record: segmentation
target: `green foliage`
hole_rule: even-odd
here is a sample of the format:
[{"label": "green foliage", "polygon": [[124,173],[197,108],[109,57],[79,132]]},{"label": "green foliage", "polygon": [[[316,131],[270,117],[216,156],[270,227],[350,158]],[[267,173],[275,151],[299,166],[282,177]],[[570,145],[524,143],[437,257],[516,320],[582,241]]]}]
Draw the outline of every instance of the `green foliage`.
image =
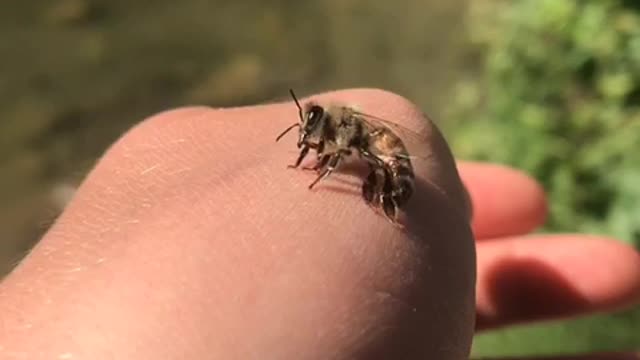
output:
[{"label": "green foliage", "polygon": [[613,314],[599,314],[595,316],[576,319],[566,322],[543,323],[539,324],[514,327],[506,330],[479,335],[475,337],[472,358],[477,359],[506,357],[510,359],[523,357],[528,358],[535,355],[536,357],[551,356],[555,358],[561,355],[588,354],[610,352],[637,351],[640,340],[640,308]]},{"label": "green foliage", "polygon": [[489,160],[508,164],[527,171],[541,181],[549,195],[550,213],[547,229],[557,231],[576,231],[606,234],[640,245],[640,7],[633,1],[527,0],[505,1],[475,1],[470,32],[481,56],[481,79],[461,82],[457,88],[450,116],[454,120],[451,141],[457,156],[470,159]]},{"label": "green foliage", "polygon": [[[472,3],[470,31],[480,71],[457,84],[449,116],[449,137],[457,157],[505,163],[524,170],[538,179],[549,195],[550,216],[545,230],[607,234],[640,246],[640,7],[634,1],[594,0],[530,0],[508,1],[492,0]],[[474,340],[474,356],[496,356],[540,355],[633,349],[640,343],[640,309],[632,309],[627,312],[511,328],[479,335]]]}]

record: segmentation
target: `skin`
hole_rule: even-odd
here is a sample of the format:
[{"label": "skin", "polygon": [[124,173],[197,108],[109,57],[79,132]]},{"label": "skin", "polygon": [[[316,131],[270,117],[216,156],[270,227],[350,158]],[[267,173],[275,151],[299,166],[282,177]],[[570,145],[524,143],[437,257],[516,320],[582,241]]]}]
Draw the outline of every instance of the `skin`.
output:
[{"label": "skin", "polygon": [[[418,189],[406,212],[407,229],[403,232],[372,211],[360,197],[359,168],[350,168],[307,190],[316,173],[285,168],[296,159],[295,135],[274,143],[274,137],[298,118],[293,102],[230,109],[184,108],[152,116],[122,136],[100,159],[57,222],[16,269],[0,285],[0,357],[4,359],[191,359],[210,358],[233,359],[467,359],[473,332],[527,321],[557,318],[629,306],[640,298],[640,256],[633,249],[611,239],[575,234],[525,235],[545,221],[546,205],[541,187],[519,171],[491,164],[456,163],[444,139],[410,102],[397,95],[375,89],[354,89],[316,95],[314,100],[337,100],[355,104],[371,113],[400,122],[424,135],[420,150],[431,157],[416,166]],[[597,359],[631,359],[604,354]]]}]

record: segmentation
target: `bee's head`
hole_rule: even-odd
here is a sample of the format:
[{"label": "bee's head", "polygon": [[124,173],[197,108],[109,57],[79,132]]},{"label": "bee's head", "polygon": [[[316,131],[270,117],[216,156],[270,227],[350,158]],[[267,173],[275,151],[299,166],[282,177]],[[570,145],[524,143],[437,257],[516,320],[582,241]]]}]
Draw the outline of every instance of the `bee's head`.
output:
[{"label": "bee's head", "polygon": [[299,127],[299,136],[297,144],[299,148],[311,138],[319,136],[326,116],[325,108],[313,103],[307,103],[303,108],[300,104],[292,90],[289,90],[299,111],[299,122],[292,125],[285,130],[276,140],[277,141],[288,132],[295,127]]},{"label": "bee's head", "polygon": [[299,137],[298,146],[306,142],[309,137],[314,137],[319,136],[321,131],[325,116],[325,109],[317,104],[310,103],[305,106],[303,111],[301,111],[301,117],[300,119],[301,123]]}]

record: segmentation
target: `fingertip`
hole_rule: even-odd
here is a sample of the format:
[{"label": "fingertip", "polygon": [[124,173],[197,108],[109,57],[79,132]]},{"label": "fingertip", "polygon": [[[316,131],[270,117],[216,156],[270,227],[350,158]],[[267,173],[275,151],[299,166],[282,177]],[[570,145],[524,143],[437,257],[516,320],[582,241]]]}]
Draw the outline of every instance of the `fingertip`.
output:
[{"label": "fingertip", "polygon": [[600,288],[594,288],[593,293],[600,296],[603,302],[608,301],[613,307],[620,306],[626,306],[640,301],[640,254],[635,247],[616,239],[606,237],[592,236],[590,240],[586,242],[590,248],[592,260],[596,260],[596,266],[602,268],[603,272],[595,270],[589,276],[592,282],[600,284]]},{"label": "fingertip", "polygon": [[564,235],[541,235],[526,239],[515,237],[493,242],[482,242],[478,248],[478,311],[480,328],[492,327],[533,320],[558,318],[599,311],[620,309],[640,301],[640,254],[631,246],[607,237],[568,234]]},{"label": "fingertip", "polygon": [[472,225],[476,238],[480,239],[523,234],[532,231],[545,222],[548,210],[544,189],[537,181],[522,171],[502,165],[497,164],[473,162],[459,162],[459,168],[460,174],[470,196],[473,209]]}]

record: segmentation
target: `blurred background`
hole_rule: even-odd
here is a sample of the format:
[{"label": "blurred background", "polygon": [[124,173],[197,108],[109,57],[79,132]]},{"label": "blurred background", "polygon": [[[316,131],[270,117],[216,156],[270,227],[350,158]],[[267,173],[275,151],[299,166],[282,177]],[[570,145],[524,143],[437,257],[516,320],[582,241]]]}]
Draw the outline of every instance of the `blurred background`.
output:
[{"label": "blurred background", "polygon": [[[440,125],[458,158],[495,161],[523,169],[539,180],[550,195],[551,214],[544,231],[576,231],[610,235],[640,247],[640,2],[631,0],[454,0],[446,1],[405,0],[245,1],[163,0],[22,0],[5,4],[0,19],[0,275],[7,273],[38,239],[61,210],[76,185],[110,143],[140,119],[166,109],[193,104],[220,106],[242,105],[286,98],[290,86],[301,95],[345,87],[381,87],[402,94],[421,106]],[[640,349],[640,308],[622,312],[516,327],[477,335],[474,347],[474,357]]]}]

